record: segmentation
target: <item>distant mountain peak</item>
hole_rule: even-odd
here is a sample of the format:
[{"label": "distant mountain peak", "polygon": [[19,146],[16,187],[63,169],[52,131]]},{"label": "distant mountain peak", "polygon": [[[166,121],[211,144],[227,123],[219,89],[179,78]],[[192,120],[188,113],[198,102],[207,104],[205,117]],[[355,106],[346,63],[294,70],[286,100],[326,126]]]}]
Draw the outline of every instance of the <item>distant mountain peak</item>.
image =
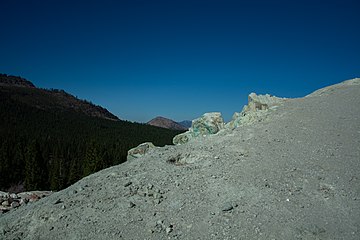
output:
[{"label": "distant mountain peak", "polygon": [[148,122],[147,123],[147,124],[159,127],[176,130],[185,130],[189,129],[176,122],[172,120],[161,116],[158,116]]},{"label": "distant mountain peak", "polygon": [[192,121],[190,120],[183,120],[185,121],[178,122],[178,123],[187,129],[191,127],[192,125]]}]

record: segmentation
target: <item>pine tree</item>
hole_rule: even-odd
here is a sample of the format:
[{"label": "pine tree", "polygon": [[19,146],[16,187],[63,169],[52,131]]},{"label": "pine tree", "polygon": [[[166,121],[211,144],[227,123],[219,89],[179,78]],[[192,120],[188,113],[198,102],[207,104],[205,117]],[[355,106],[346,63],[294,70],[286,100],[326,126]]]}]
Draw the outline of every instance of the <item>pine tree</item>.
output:
[{"label": "pine tree", "polygon": [[44,177],[45,175],[46,167],[44,163],[44,160],[41,154],[40,145],[36,142],[34,141],[28,145],[25,157],[25,186],[26,190],[40,190],[46,184],[46,180]]},{"label": "pine tree", "polygon": [[99,151],[99,149],[95,141],[91,141],[88,145],[86,151],[84,162],[83,176],[86,176],[91,174],[92,173],[96,172],[96,171],[101,169],[100,167],[102,159],[101,158]]},{"label": "pine tree", "polygon": [[11,170],[10,172],[9,155],[8,153],[9,145],[7,141],[5,141],[1,144],[0,149],[0,189],[4,189],[3,190],[9,186],[9,181]]}]

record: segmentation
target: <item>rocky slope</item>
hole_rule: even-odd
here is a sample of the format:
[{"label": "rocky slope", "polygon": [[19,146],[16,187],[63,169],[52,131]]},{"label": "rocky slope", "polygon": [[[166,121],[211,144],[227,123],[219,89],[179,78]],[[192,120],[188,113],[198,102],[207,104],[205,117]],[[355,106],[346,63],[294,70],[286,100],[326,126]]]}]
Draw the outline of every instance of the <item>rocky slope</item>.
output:
[{"label": "rocky slope", "polygon": [[181,145],[150,149],[145,156],[133,159],[121,165],[109,168],[87,177],[66,189],[36,202],[14,210],[0,216],[0,239],[276,239],[358,239],[360,232],[360,128],[360,78],[320,90],[304,98],[286,100],[259,121],[240,125],[234,130],[226,129],[214,135],[194,138],[189,142]]},{"label": "rocky slope", "polygon": [[174,121],[170,119],[158,116],[159,117],[157,117],[153,119],[148,122],[147,123],[147,124],[159,127],[175,130],[187,130],[187,128]]}]

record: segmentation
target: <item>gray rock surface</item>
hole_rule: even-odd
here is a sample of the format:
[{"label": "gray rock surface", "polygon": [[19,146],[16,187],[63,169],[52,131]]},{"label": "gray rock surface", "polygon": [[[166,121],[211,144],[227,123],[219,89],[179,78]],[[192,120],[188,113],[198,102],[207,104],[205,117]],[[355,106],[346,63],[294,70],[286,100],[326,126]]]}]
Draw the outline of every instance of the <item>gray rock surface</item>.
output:
[{"label": "gray rock surface", "polygon": [[128,152],[127,160],[129,160],[141,157],[145,155],[150,149],[155,148],[155,145],[153,143],[149,142],[144,142],[146,143],[143,143],[134,148],[130,149]]},{"label": "gray rock surface", "polygon": [[52,194],[54,192],[50,191],[37,191],[27,192],[17,193],[19,194],[3,192],[0,191],[0,214],[3,213],[7,212],[21,206],[26,204],[29,202],[34,202],[40,199],[48,196]]},{"label": "gray rock surface", "polygon": [[226,124],[226,128],[232,130],[242,125],[247,125],[252,124],[255,122],[259,122],[265,120],[271,112],[284,102],[287,98],[279,98],[268,94],[262,95],[258,95],[252,92],[248,97],[248,105],[245,105],[240,113],[235,112],[230,122]]},{"label": "gray rock surface", "polygon": [[[293,239],[360,239],[360,107],[360,84],[338,84],[329,90],[303,98],[286,100],[262,121],[240,126],[224,134],[210,135],[205,138],[195,138],[188,144],[158,148],[142,157],[88,176],[68,188],[35,202],[0,215],[0,239],[96,239]],[[59,198],[63,203],[52,204]],[[129,207],[131,201],[135,206]]]}]

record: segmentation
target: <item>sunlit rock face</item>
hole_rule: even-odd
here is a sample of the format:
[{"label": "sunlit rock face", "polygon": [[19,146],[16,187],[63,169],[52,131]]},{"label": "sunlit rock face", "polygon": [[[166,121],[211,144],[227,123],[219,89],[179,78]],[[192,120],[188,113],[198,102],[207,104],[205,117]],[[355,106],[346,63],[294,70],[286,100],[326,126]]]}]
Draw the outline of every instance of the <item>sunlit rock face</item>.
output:
[{"label": "sunlit rock face", "polygon": [[285,98],[281,98],[269,95],[269,94],[262,95],[258,95],[255,93],[250,93],[248,97],[248,105],[245,106],[244,110],[247,111],[267,110],[268,109],[271,107],[279,104],[285,100]]},{"label": "sunlit rock face", "polygon": [[151,142],[146,142],[144,143],[143,143],[134,148],[130,149],[128,152],[127,160],[129,160],[140,157],[146,154],[151,148],[155,148],[155,145]]},{"label": "sunlit rock face", "polygon": [[235,112],[232,119],[229,123],[225,124],[220,112],[205,113],[203,116],[192,121],[192,125],[190,129],[186,132],[178,135],[174,137],[173,142],[176,146],[177,145],[183,144],[188,142],[192,139],[201,136],[205,136],[215,134],[224,129],[227,130],[232,130],[242,125],[247,125],[252,124],[255,122],[260,122],[266,119],[269,113],[278,106],[284,102],[287,98],[281,98],[273,96],[268,94],[262,95],[258,95],[255,93],[251,93],[248,97],[248,105],[244,106],[241,112]]},{"label": "sunlit rock face", "polygon": [[215,134],[224,128],[224,121],[220,112],[213,112],[209,113],[205,113],[203,116],[192,121],[192,125],[190,129],[186,132],[178,135],[174,137],[173,142],[175,145],[183,144],[189,141],[193,138],[195,138],[201,136],[205,136],[213,134]]},{"label": "sunlit rock face", "polygon": [[210,113],[206,113],[201,117],[197,119],[193,120],[192,126],[191,128],[192,132],[195,137],[200,136],[208,135],[217,133],[218,132],[224,127],[224,121],[220,112],[214,112]]},{"label": "sunlit rock face", "polygon": [[255,93],[251,93],[248,97],[248,105],[245,105],[240,113],[235,112],[230,122],[226,124],[226,128],[231,130],[236,128],[242,125],[246,125],[262,121],[267,118],[268,114],[269,114],[269,110],[275,109],[278,105],[282,104],[287,98],[281,98],[269,95],[269,94],[262,95],[258,95]]}]

